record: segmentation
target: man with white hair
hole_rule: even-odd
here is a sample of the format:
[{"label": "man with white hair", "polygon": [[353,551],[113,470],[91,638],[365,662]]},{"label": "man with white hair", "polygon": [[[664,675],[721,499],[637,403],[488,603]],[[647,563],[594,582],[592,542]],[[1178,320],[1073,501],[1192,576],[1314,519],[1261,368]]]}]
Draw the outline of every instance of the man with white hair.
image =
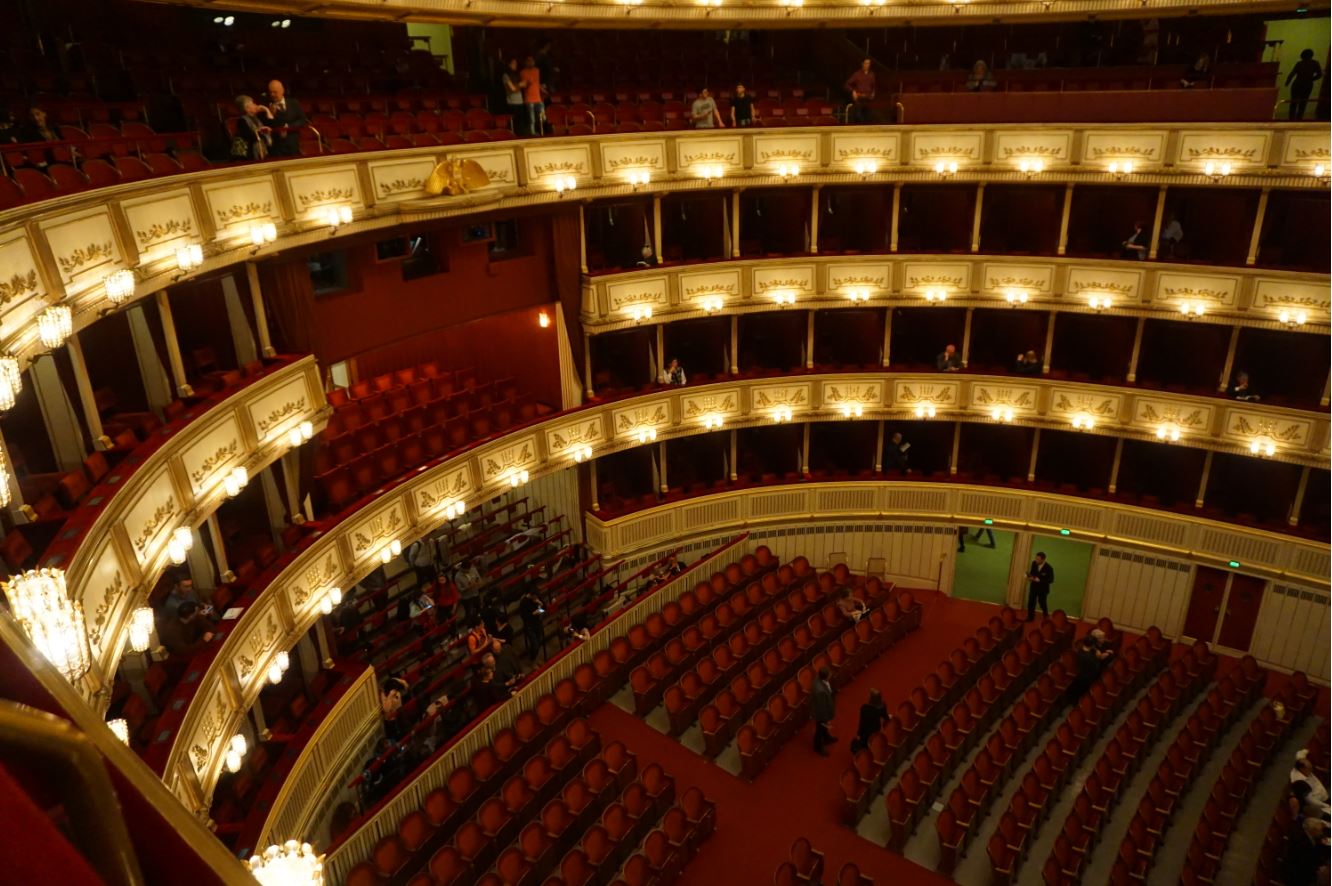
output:
[{"label": "man with white hair", "polygon": [[285,94],[285,87],[281,81],[274,79],[268,85],[270,104],[268,108],[271,117],[272,137],[271,154],[275,156],[294,156],[299,154],[299,128],[308,126],[309,122],[299,102]]},{"label": "man with white hair", "polygon": [[1327,819],[1332,808],[1329,804],[1329,794],[1325,786],[1315,773],[1307,750],[1302,749],[1297,753],[1295,763],[1289,774],[1292,789],[1301,800],[1302,805],[1306,812]]}]

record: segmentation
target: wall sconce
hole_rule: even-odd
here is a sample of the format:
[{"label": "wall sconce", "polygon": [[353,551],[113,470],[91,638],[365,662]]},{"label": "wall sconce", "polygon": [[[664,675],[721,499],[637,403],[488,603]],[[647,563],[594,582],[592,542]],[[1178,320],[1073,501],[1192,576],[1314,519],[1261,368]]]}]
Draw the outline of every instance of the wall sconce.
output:
[{"label": "wall sconce", "polygon": [[1159,424],[1155,433],[1156,438],[1164,442],[1178,442],[1181,437],[1181,431],[1177,424],[1170,422]]},{"label": "wall sconce", "polygon": [[635,323],[640,323],[646,320],[650,320],[653,315],[653,310],[651,305],[635,305],[626,309],[628,314]]},{"label": "wall sconce", "polygon": [[959,167],[957,161],[950,161],[946,162],[941,160],[934,163],[934,172],[941,177],[945,178],[956,174]]},{"label": "wall sconce", "polygon": [[529,471],[525,469],[509,468],[505,476],[511,488],[515,488],[528,482],[530,477]]},{"label": "wall sconce", "polygon": [[1307,322],[1308,316],[1307,312],[1303,310],[1299,310],[1292,312],[1282,308],[1278,315],[1278,321],[1290,328],[1294,328],[1298,326],[1303,326]]},{"label": "wall sconce", "polygon": [[930,288],[923,291],[923,296],[926,302],[932,304],[936,304],[945,302],[947,298],[947,291],[941,288]]},{"label": "wall sconce", "polygon": [[8,506],[11,500],[10,479],[9,471],[6,465],[0,461],[0,508]]},{"label": "wall sconce", "polygon": [[724,423],[724,418],[722,414],[718,413],[711,413],[704,415],[702,423],[705,429],[710,430],[716,430],[722,428]]},{"label": "wall sconce", "polygon": [[918,403],[913,410],[915,417],[919,419],[930,419],[935,418],[937,413],[936,406],[932,403]]},{"label": "wall sconce", "polygon": [[[22,376],[17,357],[10,355],[2,355],[0,359],[0,412],[12,409],[22,388]],[[8,502],[0,503],[0,507]],[[7,485],[5,493],[7,495]]]},{"label": "wall sconce", "polygon": [[844,418],[859,418],[863,416],[864,409],[862,403],[846,403],[841,405],[839,410]]},{"label": "wall sconce", "polygon": [[129,735],[128,724],[126,720],[122,718],[118,718],[107,721],[107,725],[111,732],[125,745],[129,745]]},{"label": "wall sconce", "polygon": [[844,291],[849,300],[854,303],[859,302],[867,302],[871,296],[871,291],[867,288],[853,287]]},{"label": "wall sconce", "polygon": [[387,565],[395,557],[401,555],[402,551],[402,546],[400,541],[396,539],[391,539],[384,547],[380,549],[379,558],[382,564]]},{"label": "wall sconce", "polygon": [[321,598],[319,602],[319,607],[322,614],[327,615],[331,614],[334,608],[341,603],[343,595],[341,589],[337,587],[331,587],[327,591]]},{"label": "wall sconce", "polygon": [[[865,179],[878,172],[878,164],[877,160],[871,159],[856,159],[853,164],[853,171],[863,179]],[[861,0],[863,6],[866,4],[866,0]],[[883,6],[882,1],[876,5]]]},{"label": "wall sconce", "polygon": [[339,227],[351,223],[353,216],[352,208],[348,205],[340,205],[323,207],[319,216],[322,222],[330,228],[330,235],[336,234]]},{"label": "wall sconce", "polygon": [[1118,180],[1122,180],[1127,176],[1133,174],[1135,167],[1134,161],[1129,160],[1122,161],[1110,161],[1108,168],[1108,172]]},{"label": "wall sconce", "polygon": [[804,6],[804,0],[779,0],[779,5],[787,9],[786,13],[788,17],[792,15],[794,11]]},{"label": "wall sconce", "polygon": [[177,247],[175,251],[175,259],[177,268],[179,272],[173,279],[177,281],[181,280],[190,272],[201,266],[203,262],[203,248],[201,244],[194,243]]},{"label": "wall sconce", "polygon": [[321,886],[324,882],[323,869],[324,855],[317,855],[309,843],[298,843],[293,839],[280,846],[274,845],[268,847],[261,856],[253,856],[249,861],[251,875],[262,886]]},{"label": "wall sconce", "polygon": [[995,421],[1002,423],[1011,423],[1014,418],[1014,410],[1010,407],[1006,407],[996,406],[990,410],[990,417]]},{"label": "wall sconce", "polygon": [[237,466],[230,471],[223,479],[224,490],[228,498],[235,498],[247,484],[249,479],[248,470],[242,466]]},{"label": "wall sconce", "polygon": [[287,435],[289,444],[293,447],[299,446],[303,443],[310,440],[313,434],[313,425],[309,420],[301,422],[289,430]]},{"label": "wall sconce", "polygon": [[63,305],[59,305],[46,308],[38,317],[38,328],[39,338],[44,347],[48,349],[53,349],[62,345],[72,333],[72,313],[70,307]]},{"label": "wall sconce", "polygon": [[793,409],[789,406],[775,406],[772,411],[772,418],[775,422],[780,423],[790,422],[793,417]]},{"label": "wall sconce", "polygon": [[709,186],[723,177],[724,173],[724,167],[719,164],[698,164],[693,167],[696,175],[706,181]]},{"label": "wall sconce", "polygon": [[1045,167],[1043,160],[1039,159],[1023,158],[1018,161],[1018,169],[1022,173],[1029,179],[1043,172]]},{"label": "wall sconce", "polygon": [[650,172],[646,170],[639,170],[637,171],[631,171],[626,174],[626,180],[636,191],[650,183]]},{"label": "wall sconce", "polygon": [[1089,308],[1099,313],[1109,309],[1112,305],[1112,299],[1108,296],[1092,295],[1088,297]]},{"label": "wall sconce", "polygon": [[593,451],[590,445],[584,444],[575,444],[571,449],[573,460],[577,463],[581,463],[592,458]]},{"label": "wall sconce", "polygon": [[550,328],[551,322],[550,315],[544,310],[538,313],[538,324],[541,329]]},{"label": "wall sconce", "polygon": [[775,167],[775,172],[781,179],[785,180],[800,175],[800,168],[798,164],[792,163],[778,163]]},{"label": "wall sconce", "polygon": [[1086,412],[1079,412],[1072,417],[1072,425],[1074,429],[1088,431],[1094,429],[1096,423],[1094,418]]},{"label": "wall sconce", "polygon": [[1179,312],[1188,319],[1192,320],[1204,316],[1206,309],[1205,305],[1202,301],[1194,302],[1183,301],[1180,305]]},{"label": "wall sconce", "polygon": [[228,746],[225,758],[225,765],[228,771],[234,774],[240,770],[243,759],[248,750],[248,744],[243,734],[237,733],[232,738]]},{"label": "wall sconce", "polygon": [[255,254],[266,245],[273,243],[276,239],[277,233],[275,224],[271,222],[255,222],[250,224],[249,231],[250,242],[253,247],[251,254]]},{"label": "wall sconce", "polygon": [[697,0],[699,5],[709,9],[709,13],[712,8],[721,8],[723,0]]},{"label": "wall sconce", "polygon": [[722,296],[718,295],[711,295],[703,297],[700,301],[700,305],[705,312],[710,314],[718,312],[724,307],[724,300]]},{"label": "wall sconce", "polygon": [[190,527],[178,527],[172,534],[167,545],[168,557],[174,565],[182,565],[186,560],[187,555],[193,546],[193,535]]},{"label": "wall sconce", "polygon": [[551,182],[554,189],[558,195],[562,198],[566,192],[570,192],[576,189],[577,185],[577,181],[573,176],[563,175],[551,176]]},{"label": "wall sconce", "polygon": [[1332,175],[1329,176],[1328,167],[1321,163],[1313,165],[1312,173],[1313,177],[1323,184],[1326,185],[1332,182]]},{"label": "wall sconce", "polygon": [[1250,441],[1249,449],[1250,454],[1259,457],[1272,457],[1276,451],[1276,447],[1274,442],[1268,438],[1255,438]]},{"label": "wall sconce", "polygon": [[144,606],[135,609],[131,612],[128,628],[128,640],[131,651],[138,653],[142,653],[150,649],[151,637],[154,627],[154,615],[151,607]]},{"label": "wall sconce", "polygon": [[290,664],[289,654],[285,651],[280,651],[276,656],[274,661],[267,670],[267,678],[270,684],[276,685],[280,683]]},{"label": "wall sconce", "polygon": [[39,652],[72,684],[83,677],[91,667],[91,654],[82,604],[69,598],[64,571],[53,568],[41,568],[27,571],[10,578],[4,588],[13,615]]},{"label": "wall sconce", "polygon": [[655,427],[643,426],[636,431],[635,436],[639,444],[644,444],[657,440],[657,433]]},{"label": "wall sconce", "polygon": [[1203,173],[1215,182],[1219,182],[1222,179],[1229,176],[1232,171],[1232,164],[1228,161],[1215,162],[1211,161],[1207,161],[1203,167]]},{"label": "wall sconce", "polygon": [[1025,291],[1008,290],[1005,294],[1005,300],[1010,306],[1015,308],[1021,305],[1025,305],[1029,299],[1029,294]]},{"label": "wall sconce", "polygon": [[778,306],[784,306],[793,305],[797,299],[794,291],[786,290],[778,290],[773,293],[773,299]]},{"label": "wall sconce", "polygon": [[136,283],[135,273],[131,270],[125,269],[118,269],[107,274],[103,282],[103,286],[106,297],[115,307],[124,303],[134,295]]}]

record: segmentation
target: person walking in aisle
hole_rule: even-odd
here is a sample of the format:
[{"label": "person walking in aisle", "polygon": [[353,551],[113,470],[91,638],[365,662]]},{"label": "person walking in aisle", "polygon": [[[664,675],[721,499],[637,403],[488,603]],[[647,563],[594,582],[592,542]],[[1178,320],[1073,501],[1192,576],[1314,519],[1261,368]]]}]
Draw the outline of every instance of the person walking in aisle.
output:
[{"label": "person walking in aisle", "polygon": [[1047,601],[1050,587],[1054,580],[1054,569],[1046,562],[1046,556],[1044,552],[1038,552],[1032,562],[1027,575],[1029,586],[1027,606],[1028,612],[1026,621],[1030,622],[1034,620],[1036,608],[1038,604],[1043,615],[1048,617],[1049,613]]},{"label": "person walking in aisle", "polygon": [[830,733],[829,726],[835,715],[835,698],[830,682],[830,674],[828,668],[824,667],[819,669],[811,690],[810,702],[811,706],[811,716],[815,724],[814,739],[814,751],[823,756],[828,756],[825,746],[839,740]]}]

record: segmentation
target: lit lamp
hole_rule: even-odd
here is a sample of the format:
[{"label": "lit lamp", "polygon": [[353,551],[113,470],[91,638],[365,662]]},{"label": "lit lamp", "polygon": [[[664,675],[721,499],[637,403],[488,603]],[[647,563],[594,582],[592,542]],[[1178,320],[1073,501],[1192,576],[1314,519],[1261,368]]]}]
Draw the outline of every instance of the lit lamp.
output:
[{"label": "lit lamp", "polygon": [[646,320],[650,320],[653,315],[653,307],[649,304],[647,305],[634,305],[629,307],[627,311],[632,320],[636,323],[640,323]]},{"label": "lit lamp", "polygon": [[342,600],[343,595],[341,589],[337,587],[331,587],[327,591],[321,598],[319,602],[320,611],[325,615],[329,615],[333,610]]},{"label": "lit lamp", "polygon": [[798,164],[792,163],[777,163],[775,169],[776,174],[784,180],[800,175],[800,168]]},{"label": "lit lamp", "polygon": [[700,301],[700,305],[705,312],[711,314],[722,310],[724,303],[723,298],[719,295],[710,295],[703,297]]},{"label": "lit lamp", "polygon": [[[878,163],[875,159],[861,158],[853,162],[853,171],[863,179],[878,172]],[[861,0],[863,6],[866,4],[866,0]],[[883,2],[875,4],[882,6]]]},{"label": "lit lamp", "polygon": [[248,750],[248,745],[244,735],[237,733],[232,738],[229,744],[225,758],[225,764],[228,771],[234,773],[239,772],[244,757]]},{"label": "lit lamp", "polygon": [[720,180],[723,176],[724,172],[724,167],[719,164],[698,164],[693,167],[696,175],[701,178],[710,186],[716,181]]},{"label": "lit lamp", "polygon": [[703,417],[703,425],[706,430],[714,430],[722,428],[724,423],[724,418],[722,414],[718,413],[709,413]]},{"label": "lit lamp", "polygon": [[38,326],[39,338],[44,347],[51,349],[61,346],[68,338],[72,332],[72,313],[70,307],[63,305],[47,307],[38,317]]},{"label": "lit lamp", "polygon": [[795,292],[790,290],[778,290],[773,293],[773,299],[778,306],[786,306],[793,305],[796,300]]},{"label": "lit lamp", "polygon": [[223,483],[226,495],[229,497],[236,497],[248,483],[249,478],[248,471],[244,466],[237,466],[230,471],[223,479]]},{"label": "lit lamp", "polygon": [[576,444],[571,449],[573,459],[577,463],[581,463],[588,460],[592,457],[593,451],[590,445],[584,444]]},{"label": "lit lamp", "polygon": [[1178,442],[1181,437],[1181,431],[1177,424],[1170,422],[1159,424],[1155,432],[1156,438],[1164,442]]},{"label": "lit lamp", "polygon": [[1017,307],[1021,305],[1025,305],[1029,299],[1029,294],[1025,291],[1018,291],[1010,290],[1005,293],[1005,301],[1012,307]]},{"label": "lit lamp", "polygon": [[525,469],[511,468],[507,471],[506,477],[511,488],[515,488],[528,482],[530,478],[529,471]]},{"label": "lit lamp", "polygon": [[541,311],[538,315],[538,323],[540,328],[548,328],[551,324],[550,315],[545,311]]},{"label": "lit lamp", "polygon": [[1022,158],[1018,163],[1018,169],[1022,173],[1029,179],[1036,175],[1041,174],[1044,170],[1044,162],[1040,159]]},{"label": "lit lamp", "polygon": [[330,228],[330,234],[336,233],[340,226],[350,224],[353,218],[353,211],[350,205],[343,204],[323,207],[320,214],[323,223]]},{"label": "lit lamp", "polygon": [[185,562],[188,551],[192,549],[193,543],[193,533],[189,527],[180,527],[174,530],[167,546],[168,557],[174,565],[180,565]]},{"label": "lit lamp", "polygon": [[0,359],[0,411],[7,411],[15,405],[17,397],[22,389],[22,377],[17,358],[11,355],[2,355]]},{"label": "lit lamp", "polygon": [[635,436],[639,444],[645,444],[657,440],[657,433],[655,427],[643,426],[638,429]]},{"label": "lit lamp", "polygon": [[135,289],[135,276],[133,271],[126,269],[118,269],[107,274],[103,282],[104,291],[107,298],[113,305],[119,306],[133,296]]},{"label": "lit lamp", "polygon": [[1206,308],[1202,301],[1194,302],[1185,301],[1180,304],[1180,313],[1188,319],[1192,320],[1205,316]]},{"label": "lit lamp", "polygon": [[91,657],[82,604],[69,598],[64,571],[52,568],[42,568],[28,571],[12,577],[4,587],[14,617],[37,649],[66,679],[73,682],[84,676],[91,666]]},{"label": "lit lamp", "polygon": [[1010,407],[1000,407],[996,406],[991,410],[990,415],[992,419],[1001,423],[1011,423],[1014,418],[1014,410]]},{"label": "lit lamp", "polygon": [[445,503],[443,510],[446,518],[451,520],[460,517],[464,514],[466,509],[465,502],[461,500],[451,500]]},{"label": "lit lamp", "polygon": [[107,721],[107,725],[111,732],[123,743],[129,745],[129,735],[128,724],[126,720],[122,718],[118,718]]},{"label": "lit lamp", "polygon": [[779,0],[779,6],[786,8],[788,17],[794,13],[794,11],[804,6],[804,0]]},{"label": "lit lamp", "polygon": [[250,860],[250,872],[261,886],[323,886],[323,855],[316,855],[310,844],[290,840],[281,846],[269,846],[262,855],[253,856]]},{"label": "lit lamp", "polygon": [[649,184],[650,180],[650,172],[647,170],[636,170],[626,173],[626,181],[636,190]]},{"label": "lit lamp", "polygon": [[276,656],[274,662],[270,666],[267,672],[267,678],[270,684],[275,685],[279,684],[290,664],[289,655],[286,651],[280,651]]},{"label": "lit lamp", "polygon": [[1095,426],[1095,419],[1087,413],[1083,412],[1079,412],[1072,417],[1072,427],[1077,430],[1092,430]]},{"label": "lit lamp", "polygon": [[840,411],[844,418],[858,418],[863,416],[864,409],[862,403],[845,403],[840,407]]},{"label": "lit lamp", "polygon": [[1208,161],[1203,165],[1203,173],[1215,182],[1219,182],[1222,179],[1229,176],[1232,171],[1232,164],[1227,161],[1218,162]]},{"label": "lit lamp", "polygon": [[869,288],[853,287],[844,291],[851,302],[867,302],[871,295]]},{"label": "lit lamp", "polygon": [[936,406],[932,403],[919,403],[914,408],[914,414],[917,419],[931,419],[935,417],[937,413]]},{"label": "lit lamp", "polygon": [[1108,172],[1118,180],[1122,180],[1127,176],[1133,174],[1135,167],[1133,160],[1123,160],[1121,161],[1110,161],[1108,168]]},{"label": "lit lamp", "polygon": [[934,172],[941,177],[948,177],[957,173],[959,167],[956,161],[946,161],[939,160],[934,165]]},{"label": "lit lamp", "polygon": [[936,304],[945,302],[947,298],[947,290],[940,288],[928,288],[923,291],[923,296],[926,302],[932,304]]},{"label": "lit lamp", "polygon": [[1312,175],[1320,182],[1325,185],[1332,181],[1332,176],[1329,175],[1328,168],[1324,163],[1316,163],[1312,170]]},{"label": "lit lamp", "polygon": [[577,186],[577,181],[573,176],[561,175],[551,176],[551,184],[557,193],[561,198],[567,192],[575,190]]},{"label": "lit lamp", "polygon": [[1303,310],[1299,310],[1292,312],[1282,308],[1278,315],[1278,320],[1289,328],[1294,328],[1297,326],[1303,326],[1307,322],[1308,316],[1307,312]]},{"label": "lit lamp", "polygon": [[793,409],[789,406],[776,406],[772,411],[772,418],[775,422],[780,423],[790,422],[793,417]]},{"label": "lit lamp", "polygon": [[1104,311],[1110,308],[1112,304],[1112,299],[1108,296],[1097,295],[1093,294],[1088,297],[1088,304],[1091,309],[1099,313]]},{"label": "lit lamp", "polygon": [[254,222],[249,225],[249,234],[250,242],[253,247],[252,254],[256,253],[263,247],[274,242],[277,236],[276,225],[272,222]]},{"label": "lit lamp", "polygon": [[180,273],[173,279],[180,280],[191,271],[201,266],[203,262],[203,249],[201,244],[195,243],[181,246],[176,248],[175,253],[176,266]]},{"label": "lit lamp", "polygon": [[292,447],[298,446],[312,438],[313,432],[313,424],[309,421],[302,421],[288,431],[288,441]]},{"label": "lit lamp", "polygon": [[402,551],[402,546],[400,540],[393,539],[379,551],[379,558],[382,564],[388,564],[395,557],[401,555]]},{"label": "lit lamp", "polygon": [[137,608],[131,613],[128,632],[129,644],[131,650],[136,653],[142,653],[148,650],[151,644],[151,637],[154,627],[154,617],[152,608],[146,606]]},{"label": "lit lamp", "polygon": [[1249,448],[1250,454],[1260,457],[1270,457],[1275,454],[1276,448],[1274,443],[1269,438],[1255,438],[1250,441]]}]

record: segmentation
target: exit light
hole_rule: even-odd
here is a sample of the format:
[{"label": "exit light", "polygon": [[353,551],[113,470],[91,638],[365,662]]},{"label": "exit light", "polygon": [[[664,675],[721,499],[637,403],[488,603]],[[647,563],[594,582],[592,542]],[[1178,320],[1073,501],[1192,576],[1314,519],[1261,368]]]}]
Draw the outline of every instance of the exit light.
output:
[{"label": "exit light", "polygon": [[983,520],[984,525],[989,526],[994,524],[994,520],[990,518],[987,518]]},{"label": "exit light", "polygon": [[1062,536],[1067,536],[1071,535],[1071,531],[1068,529],[1060,529],[1058,533]]},{"label": "exit light", "polygon": [[1241,565],[1239,561],[1232,560],[1228,562],[1229,568],[1236,569],[1240,567]]}]

